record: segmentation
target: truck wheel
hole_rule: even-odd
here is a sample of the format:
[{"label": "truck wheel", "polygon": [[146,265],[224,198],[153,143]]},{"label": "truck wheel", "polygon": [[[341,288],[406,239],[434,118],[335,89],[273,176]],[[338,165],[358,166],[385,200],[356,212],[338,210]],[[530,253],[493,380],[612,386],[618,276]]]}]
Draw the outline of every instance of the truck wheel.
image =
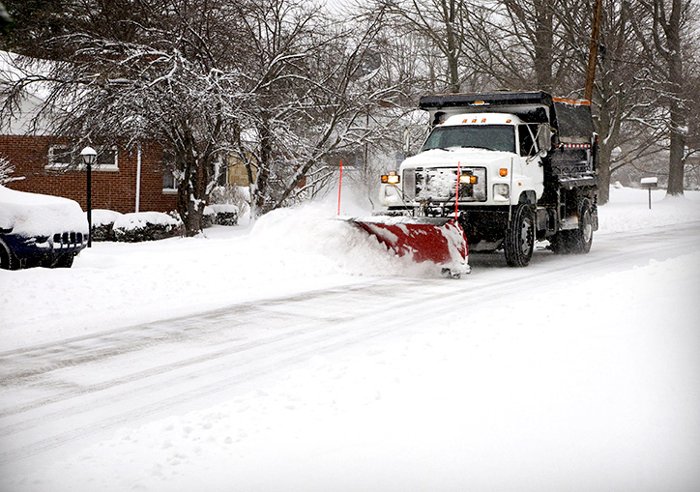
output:
[{"label": "truck wheel", "polygon": [[593,236],[593,225],[589,203],[586,199],[582,205],[579,214],[579,225],[578,229],[569,232],[569,248],[572,253],[579,254],[584,254],[589,252],[591,248]]},{"label": "truck wheel", "polygon": [[569,249],[570,239],[567,234],[568,231],[560,231],[549,239],[551,251],[555,254],[566,254],[570,252]]},{"label": "truck wheel", "polygon": [[534,221],[532,207],[527,204],[519,204],[516,209],[511,221],[506,232],[504,246],[506,262],[510,267],[523,267],[528,265],[532,256],[534,248]]},{"label": "truck wheel", "polygon": [[62,256],[57,259],[51,268],[71,268],[74,258],[73,254],[69,253]]},{"label": "truck wheel", "polygon": [[17,269],[19,266],[17,262],[9,249],[1,239],[0,241],[0,269],[13,270]]}]

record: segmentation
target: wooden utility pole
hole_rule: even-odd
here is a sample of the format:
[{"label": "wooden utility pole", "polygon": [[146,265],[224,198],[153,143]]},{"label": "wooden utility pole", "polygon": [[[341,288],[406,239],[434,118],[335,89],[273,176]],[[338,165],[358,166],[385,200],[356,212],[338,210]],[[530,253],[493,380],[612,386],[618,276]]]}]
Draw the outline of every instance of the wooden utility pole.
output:
[{"label": "wooden utility pole", "polygon": [[598,47],[598,42],[602,12],[602,0],[595,0],[591,35],[589,49],[589,54],[585,88],[584,97],[590,101],[592,99],[595,76]]}]

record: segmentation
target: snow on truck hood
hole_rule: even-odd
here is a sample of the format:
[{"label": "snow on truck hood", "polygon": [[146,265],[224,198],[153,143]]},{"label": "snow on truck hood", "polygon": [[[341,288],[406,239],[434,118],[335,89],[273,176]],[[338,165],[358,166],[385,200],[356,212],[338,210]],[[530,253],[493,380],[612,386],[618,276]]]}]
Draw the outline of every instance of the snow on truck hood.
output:
[{"label": "snow on truck hood", "polygon": [[78,203],[67,198],[17,191],[0,185],[0,229],[12,229],[12,233],[27,237],[42,235],[46,236],[68,231],[87,234],[88,230],[87,218]]},{"label": "snow on truck hood", "polygon": [[459,148],[453,147],[446,150],[440,149],[433,149],[422,152],[414,156],[407,158],[401,165],[401,169],[421,167],[455,167],[459,162],[463,167],[482,166],[492,162],[503,162],[510,159],[514,154],[507,152],[473,148]]}]

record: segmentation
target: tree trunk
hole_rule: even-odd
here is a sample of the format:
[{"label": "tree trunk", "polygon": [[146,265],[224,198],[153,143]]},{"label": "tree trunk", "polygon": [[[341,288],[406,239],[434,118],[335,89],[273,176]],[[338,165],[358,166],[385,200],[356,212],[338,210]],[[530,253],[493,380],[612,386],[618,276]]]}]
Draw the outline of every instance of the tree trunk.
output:
[{"label": "tree trunk", "polygon": [[683,56],[681,42],[681,30],[682,4],[681,0],[673,0],[672,10],[666,31],[668,46],[668,53],[667,57],[669,70],[670,114],[670,141],[669,174],[667,195],[683,195],[685,139],[687,116],[683,99]]},{"label": "tree trunk", "polygon": [[670,153],[669,158],[669,174],[667,192],[668,195],[684,195],[684,163],[685,139],[684,126],[685,118],[683,112],[678,108],[679,104],[674,102],[671,106]]},{"label": "tree trunk", "polygon": [[453,24],[455,20],[455,6],[454,1],[449,2],[449,5],[443,0],[442,6],[446,21],[447,46],[448,48],[447,58],[449,78],[449,93],[459,93],[461,88],[459,76],[459,56],[458,52],[460,42],[457,38]]},{"label": "tree trunk", "polygon": [[260,123],[258,125],[259,146],[260,144],[259,153],[258,174],[256,182],[256,195],[253,201],[256,210],[256,214],[263,214],[269,211],[269,207],[271,202],[269,198],[269,185],[272,155],[272,137],[269,120],[267,115],[262,114]]},{"label": "tree trunk", "polygon": [[536,76],[537,88],[547,92],[551,92],[553,88],[552,65],[553,67],[553,11],[549,0],[539,0],[535,2],[536,15],[535,38],[535,44],[534,49],[535,53],[534,66]]},{"label": "tree trunk", "polygon": [[682,79],[682,56],[680,52],[680,39],[677,44],[669,42],[670,46],[678,49],[670,53],[669,74],[671,90],[670,117],[670,140],[669,173],[667,195],[684,195],[684,153],[685,149],[686,117],[681,89]]},{"label": "tree trunk", "polygon": [[212,155],[200,154],[192,133],[187,131],[183,139],[183,147],[176,152],[176,159],[178,170],[182,172],[182,181],[178,185],[178,212],[184,224],[186,236],[191,237],[200,233],[202,229],[202,219],[204,208],[208,199],[207,192],[207,185],[212,173]]},{"label": "tree trunk", "polygon": [[609,192],[611,177],[610,165],[611,155],[611,150],[609,144],[608,146],[600,145],[598,151],[597,173],[598,177],[598,205],[605,205],[609,200]]}]

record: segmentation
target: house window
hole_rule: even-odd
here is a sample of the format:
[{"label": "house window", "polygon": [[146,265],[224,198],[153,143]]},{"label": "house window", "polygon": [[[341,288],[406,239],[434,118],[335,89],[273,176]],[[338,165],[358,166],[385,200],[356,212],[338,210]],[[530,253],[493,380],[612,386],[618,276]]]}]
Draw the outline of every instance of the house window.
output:
[{"label": "house window", "polygon": [[[71,146],[65,145],[53,145],[49,148],[48,157],[48,163],[45,169],[59,170],[76,169],[83,170],[85,166],[83,165],[79,150]],[[92,166],[92,170],[99,171],[118,171],[118,151],[115,145],[110,147],[99,147],[96,149],[98,153],[96,163]]]},{"label": "house window", "polygon": [[163,174],[162,187],[164,193],[173,193],[177,192],[178,185],[173,166],[168,166],[166,165],[163,170]]}]

